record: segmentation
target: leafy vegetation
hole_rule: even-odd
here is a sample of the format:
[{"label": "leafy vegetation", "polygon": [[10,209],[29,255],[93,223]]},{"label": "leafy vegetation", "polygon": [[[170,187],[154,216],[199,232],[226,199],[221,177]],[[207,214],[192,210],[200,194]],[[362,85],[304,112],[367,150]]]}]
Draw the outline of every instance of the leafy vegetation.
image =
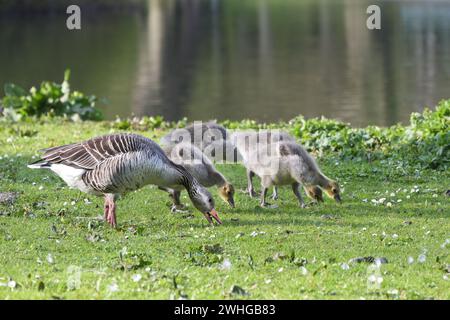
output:
[{"label": "leafy vegetation", "polygon": [[434,111],[427,109],[421,114],[412,113],[409,126],[396,125],[388,128],[372,126],[365,128],[353,128],[349,125],[334,120],[324,119],[316,119],[306,120],[300,116],[290,121],[287,127],[310,150],[316,150],[320,153],[335,152],[342,159],[371,161],[375,159],[385,159],[398,162],[413,167],[426,167],[445,170],[449,168],[450,160],[450,100],[440,102]]},{"label": "leafy vegetation", "polygon": [[97,99],[94,95],[86,95],[80,92],[71,90],[69,82],[70,71],[66,70],[64,77],[64,81],[60,84],[48,81],[44,81],[37,90],[34,86],[27,92],[19,86],[14,84],[5,84],[4,88],[5,94],[2,100],[2,105],[4,117],[17,121],[26,119],[30,117],[40,117],[44,115],[53,116],[67,116],[83,120],[101,120],[102,116],[100,110],[95,107]]},{"label": "leafy vegetation", "polygon": [[[339,121],[323,118],[306,119],[301,115],[288,122],[282,122],[269,124],[259,123],[253,120],[244,120],[239,122],[225,121],[221,123],[230,130],[241,129],[260,129],[275,128],[287,130],[294,136],[309,150],[321,156],[326,155],[331,155],[342,160],[364,161],[383,160],[390,162],[393,166],[447,170],[450,164],[450,100],[445,100],[440,102],[434,111],[427,109],[422,113],[412,113],[410,120],[410,125],[404,126],[399,124],[386,128],[374,126],[363,128],[352,128],[350,124],[343,123]],[[186,118],[179,122],[166,122],[160,117],[145,117],[129,119],[118,119],[111,124],[112,128],[124,130],[130,129],[143,131],[176,127],[182,127],[186,125]]]}]

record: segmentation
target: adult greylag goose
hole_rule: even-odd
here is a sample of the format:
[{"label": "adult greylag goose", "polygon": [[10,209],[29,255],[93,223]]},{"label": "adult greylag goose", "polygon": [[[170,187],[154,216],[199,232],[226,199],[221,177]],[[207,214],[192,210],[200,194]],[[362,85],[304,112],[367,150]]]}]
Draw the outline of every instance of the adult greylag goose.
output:
[{"label": "adult greylag goose", "polygon": [[261,206],[268,205],[265,200],[268,188],[272,186],[283,185],[290,185],[301,206],[305,206],[304,202],[299,191],[299,186],[302,185],[307,187],[318,186],[323,189],[328,196],[341,203],[340,190],[337,182],[328,178],[322,173],[313,157],[300,145],[296,143],[288,141],[282,141],[258,148],[255,152],[251,153],[246,164],[247,168],[261,178]]},{"label": "adult greylag goose", "polygon": [[172,162],[155,142],[145,137],[134,134],[119,133],[97,137],[86,141],[41,150],[43,154],[42,158],[27,167],[32,168],[46,168],[51,170],[63,179],[70,187],[105,198],[104,211],[105,219],[115,228],[116,224],[116,206],[115,201],[117,196],[140,188],[149,184],[167,187],[176,190],[186,189],[192,202],[197,209],[204,214],[209,223],[212,223],[211,216],[220,224],[222,224],[214,207],[214,200],[208,190],[202,186],[185,168]]},{"label": "adult greylag goose", "polygon": [[[175,163],[183,166],[192,176],[196,178],[199,183],[205,187],[217,186],[219,196],[232,207],[234,208],[235,204],[234,199],[234,187],[215,167],[209,158],[198,148],[194,145],[188,142],[189,143],[181,143],[173,145],[163,146],[162,148],[168,157]],[[181,205],[180,200],[180,191],[174,190],[165,190],[171,193],[174,201],[174,209]]]}]

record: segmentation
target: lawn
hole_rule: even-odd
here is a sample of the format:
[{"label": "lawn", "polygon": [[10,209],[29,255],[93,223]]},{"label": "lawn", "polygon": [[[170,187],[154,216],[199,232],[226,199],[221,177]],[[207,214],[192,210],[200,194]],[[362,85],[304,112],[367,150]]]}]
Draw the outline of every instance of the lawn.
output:
[{"label": "lawn", "polygon": [[[218,165],[219,170],[236,186],[236,208],[232,209],[218,198],[216,190],[212,189],[223,225],[210,228],[201,213],[194,211],[184,191],[182,201],[190,207],[190,214],[170,213],[168,196],[154,187],[145,187],[126,196],[118,202],[118,229],[112,229],[101,220],[103,200],[68,188],[57,176],[48,171],[27,169],[27,165],[41,148],[78,141],[113,131],[106,122],[28,122],[0,127],[0,192],[17,192],[19,197],[10,204],[0,204],[0,298],[65,299],[295,299],[450,299],[450,198],[444,194],[450,186],[450,172],[433,170],[405,170],[387,161],[351,161],[339,160],[331,155],[317,159],[325,174],[339,181],[342,186],[342,205],[328,199],[322,204],[300,209],[289,187],[281,188],[277,209],[261,209],[257,199],[251,199],[241,191],[246,187],[245,169],[239,164]],[[153,139],[159,137],[164,131],[137,132]],[[376,263],[350,261],[359,257],[374,257]]]}]

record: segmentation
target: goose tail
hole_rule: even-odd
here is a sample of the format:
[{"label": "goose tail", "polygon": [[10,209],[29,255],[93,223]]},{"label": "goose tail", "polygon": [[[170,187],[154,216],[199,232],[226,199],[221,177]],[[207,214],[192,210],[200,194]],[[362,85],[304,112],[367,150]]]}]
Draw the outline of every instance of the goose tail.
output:
[{"label": "goose tail", "polygon": [[41,159],[27,165],[27,167],[33,169],[50,168],[51,166],[51,164],[44,160]]}]

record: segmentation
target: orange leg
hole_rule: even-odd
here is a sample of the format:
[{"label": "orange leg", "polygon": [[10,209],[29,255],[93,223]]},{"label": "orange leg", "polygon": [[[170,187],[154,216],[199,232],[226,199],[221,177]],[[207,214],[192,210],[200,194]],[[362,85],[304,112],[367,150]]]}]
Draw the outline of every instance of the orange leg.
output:
[{"label": "orange leg", "polygon": [[110,194],[106,195],[105,196],[105,204],[104,215],[105,219],[111,226],[115,228],[117,226],[116,217],[115,211],[116,211],[115,199],[114,195]]}]

